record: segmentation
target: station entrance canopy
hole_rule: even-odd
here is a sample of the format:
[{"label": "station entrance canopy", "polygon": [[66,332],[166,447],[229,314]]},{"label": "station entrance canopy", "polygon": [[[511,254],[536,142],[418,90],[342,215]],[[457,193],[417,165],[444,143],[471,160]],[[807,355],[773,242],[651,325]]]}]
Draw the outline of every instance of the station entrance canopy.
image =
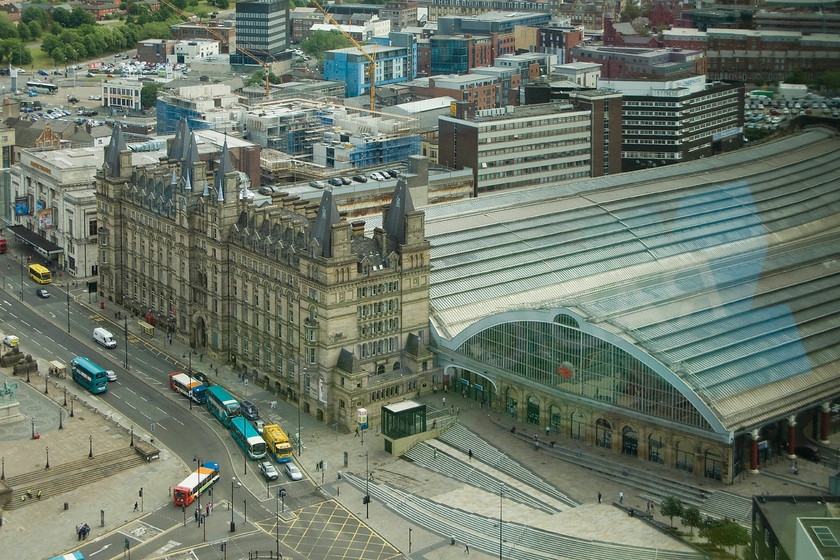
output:
[{"label": "station entrance canopy", "polygon": [[7,228],[14,233],[16,239],[25,243],[36,250],[40,254],[49,259],[53,259],[64,252],[63,248],[48,240],[39,234],[28,229],[21,225],[14,225]]}]

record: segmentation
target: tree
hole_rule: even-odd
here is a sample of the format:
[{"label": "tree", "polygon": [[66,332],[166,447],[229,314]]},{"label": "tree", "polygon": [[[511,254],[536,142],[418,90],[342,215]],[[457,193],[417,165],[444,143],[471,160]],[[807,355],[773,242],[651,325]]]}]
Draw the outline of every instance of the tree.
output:
[{"label": "tree", "polygon": [[696,527],[700,527],[703,521],[703,519],[699,510],[697,507],[688,507],[684,508],[682,513],[681,518],[684,524],[690,527],[692,537],[693,535],[693,529]]},{"label": "tree", "polygon": [[194,13],[197,18],[198,16],[199,22],[208,17],[210,13],[206,8],[203,7],[195,9]]},{"label": "tree", "polygon": [[0,37],[7,39],[14,39],[18,37],[17,30],[15,24],[11,22],[4,14],[3,16],[0,16]]},{"label": "tree", "polygon": [[158,92],[164,88],[164,84],[156,82],[146,82],[141,89],[141,106],[145,108],[151,107],[155,104]]},{"label": "tree", "polygon": [[809,81],[807,76],[801,68],[795,67],[790,74],[785,77],[785,82],[795,84],[807,84]]},{"label": "tree", "polygon": [[630,22],[641,16],[641,10],[639,6],[638,0],[628,0],[625,4],[624,10],[621,12],[620,19],[621,22]]},{"label": "tree", "polygon": [[818,79],[818,83],[821,87],[830,92],[836,92],[840,91],[840,71],[836,70],[830,70],[823,72]]},{"label": "tree", "polygon": [[308,38],[301,43],[300,48],[307,54],[320,60],[323,60],[325,51],[344,48],[352,46],[352,42],[337,30],[325,31],[313,31]]},{"label": "tree", "polygon": [[76,5],[73,9],[70,16],[71,27],[77,28],[87,24],[90,25],[96,25],[96,19],[94,15],[80,7]]},{"label": "tree", "polygon": [[36,20],[42,29],[46,27],[49,23],[49,17],[46,11],[41,7],[34,5],[29,5],[21,12],[21,21],[28,24],[29,24]]},{"label": "tree", "polygon": [[28,25],[24,22],[20,22],[17,27],[18,36],[21,40],[25,42],[30,41],[32,37],[31,32]]},{"label": "tree", "polygon": [[673,518],[682,516],[683,506],[681,500],[674,496],[670,496],[663,500],[660,510],[662,514],[670,518],[671,527],[673,527]]},{"label": "tree", "polygon": [[221,10],[225,10],[229,8],[229,0],[216,0],[215,5]]},{"label": "tree", "polygon": [[32,38],[35,39],[39,38],[43,32],[43,27],[36,21],[31,21],[28,25]]},{"label": "tree", "polygon": [[705,535],[711,544],[719,547],[728,548],[740,545],[745,545],[749,543],[749,533],[746,528],[728,518],[714,523],[709,528],[705,530]]},{"label": "tree", "polygon": [[53,59],[55,67],[61,64],[66,61],[66,56],[63,47],[57,47],[50,53],[50,57]]}]

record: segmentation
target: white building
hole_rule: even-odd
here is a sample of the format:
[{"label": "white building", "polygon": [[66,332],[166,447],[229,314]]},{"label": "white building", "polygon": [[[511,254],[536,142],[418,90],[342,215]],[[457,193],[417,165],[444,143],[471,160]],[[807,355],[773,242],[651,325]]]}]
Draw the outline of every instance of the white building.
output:
[{"label": "white building", "polygon": [[141,97],[142,83],[136,80],[120,79],[111,79],[103,81],[102,86],[102,102],[104,107],[120,107],[126,110],[133,110],[137,111],[141,110]]},{"label": "white building", "polygon": [[561,77],[576,84],[581,87],[593,89],[597,88],[598,81],[601,77],[601,65],[596,63],[584,62],[573,62],[552,67],[551,75]]},{"label": "white building", "polygon": [[[98,261],[97,238],[97,206],[94,192],[93,177],[104,161],[104,150],[100,147],[91,147],[57,150],[20,149],[20,164],[13,168],[14,174],[12,185],[16,211],[12,218],[13,225],[18,225],[63,249],[63,254],[49,256],[56,258],[63,273],[73,277],[94,276]],[[156,164],[163,152],[132,152],[132,159],[135,164]]]},{"label": "white building", "polygon": [[168,62],[173,64],[178,63],[184,63],[188,64],[210,57],[216,56],[220,54],[220,49],[219,42],[211,39],[195,39],[191,40],[178,41],[175,46],[174,54],[168,56]]}]

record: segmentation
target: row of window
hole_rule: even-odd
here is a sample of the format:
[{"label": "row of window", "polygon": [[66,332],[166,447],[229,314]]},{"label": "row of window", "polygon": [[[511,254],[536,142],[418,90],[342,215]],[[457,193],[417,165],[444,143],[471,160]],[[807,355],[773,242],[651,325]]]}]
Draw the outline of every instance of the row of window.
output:
[{"label": "row of window", "polygon": [[357,327],[357,338],[365,338],[378,335],[382,333],[386,333],[399,330],[399,318],[391,318],[386,320],[361,324]]},{"label": "row of window", "polygon": [[377,284],[371,284],[357,288],[357,299],[361,299],[367,297],[372,297],[381,294],[392,292],[399,291],[399,281],[390,281]]},{"label": "row of window", "polygon": [[357,317],[360,318],[394,312],[399,309],[399,299],[389,299],[381,301],[358,306],[357,307]]},{"label": "row of window", "polygon": [[395,352],[399,350],[399,337],[391,337],[379,340],[364,343],[356,345],[356,357],[362,359],[378,355]]}]

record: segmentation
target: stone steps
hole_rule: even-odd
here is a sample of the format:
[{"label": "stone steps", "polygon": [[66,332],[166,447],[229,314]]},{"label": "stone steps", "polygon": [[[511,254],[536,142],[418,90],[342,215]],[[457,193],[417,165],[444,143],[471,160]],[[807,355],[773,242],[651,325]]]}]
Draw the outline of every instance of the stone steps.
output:
[{"label": "stone steps", "polygon": [[44,499],[57,496],[82,486],[96,482],[147,463],[131,446],[126,448],[112,451],[55,466],[48,469],[30,472],[7,478],[6,482],[12,490],[11,501],[3,507],[7,510],[13,510],[27,505],[38,498],[22,500],[27,491],[31,490],[34,497],[40,490]]}]

